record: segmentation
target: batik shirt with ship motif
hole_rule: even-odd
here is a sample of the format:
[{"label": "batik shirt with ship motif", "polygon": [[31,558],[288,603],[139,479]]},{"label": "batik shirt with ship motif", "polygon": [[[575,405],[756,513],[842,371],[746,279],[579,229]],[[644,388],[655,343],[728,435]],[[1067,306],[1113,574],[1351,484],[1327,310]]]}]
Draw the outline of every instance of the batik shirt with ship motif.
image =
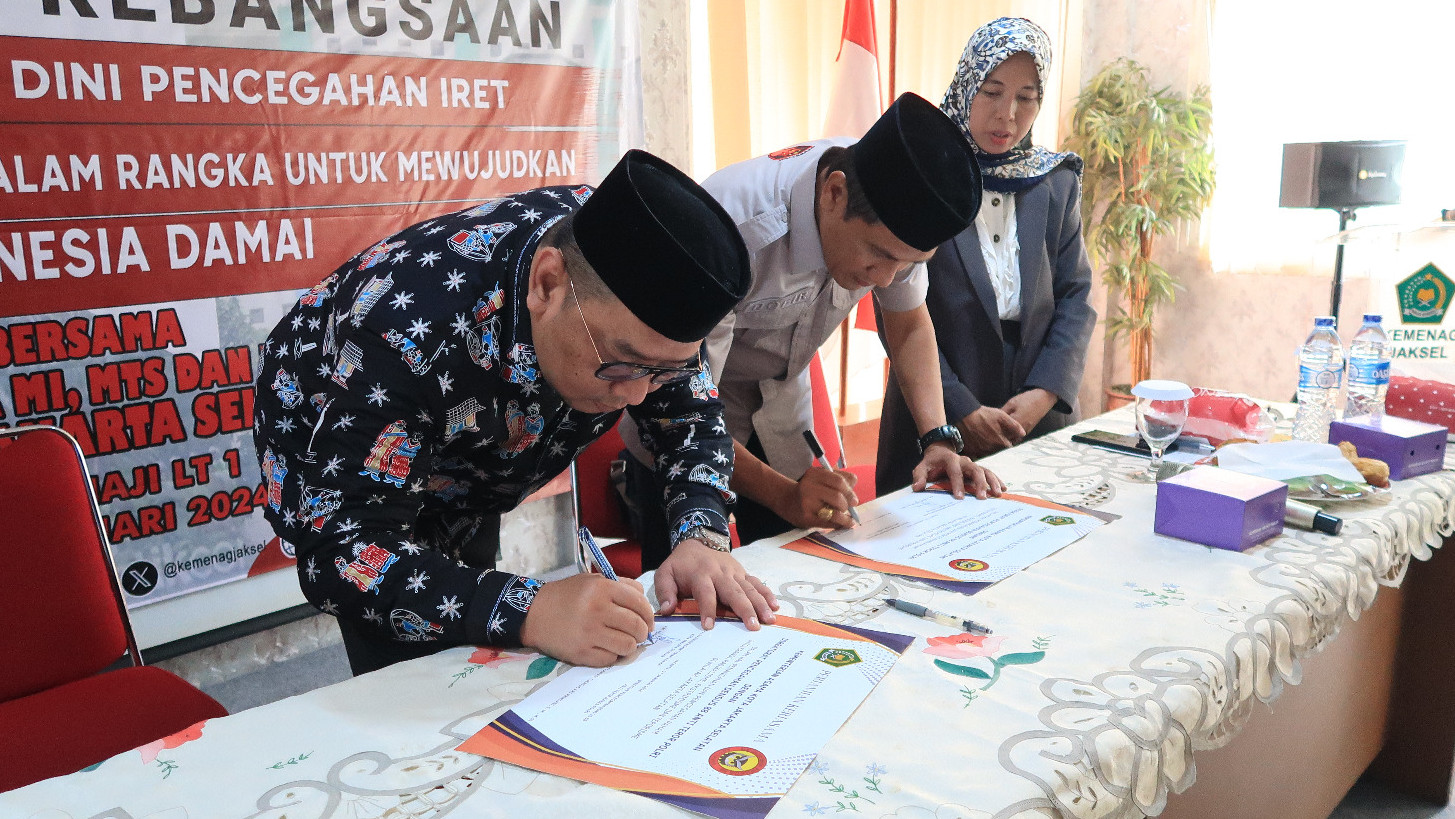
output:
[{"label": "batik shirt with ship motif", "polygon": [[[560,186],[503,197],[405,229],[372,245],[303,295],[262,346],[254,432],[269,499],[264,512],[278,535],[295,548],[302,591],[314,606],[393,640],[514,646],[539,583],[529,578],[482,567],[490,558],[472,545],[493,539],[481,531],[492,515],[507,511],[568,467],[577,454],[615,425],[622,412],[590,414],[572,410],[542,377],[536,362],[526,301],[531,258],[547,226],[588,199],[592,188]],[[725,532],[733,449],[713,380],[705,369],[700,375],[649,393],[645,404],[628,409],[653,453],[673,530],[700,524]]]}]

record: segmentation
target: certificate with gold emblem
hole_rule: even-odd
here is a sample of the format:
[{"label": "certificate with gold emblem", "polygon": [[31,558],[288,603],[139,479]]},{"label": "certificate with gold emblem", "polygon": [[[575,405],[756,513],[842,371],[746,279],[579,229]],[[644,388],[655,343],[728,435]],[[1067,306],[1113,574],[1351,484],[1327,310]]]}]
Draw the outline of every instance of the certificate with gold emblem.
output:
[{"label": "certificate with gold emblem", "polygon": [[859,508],[863,523],[854,529],[810,533],[783,548],[919,581],[970,595],[1029,566],[1077,540],[1116,516],[1048,502],[1038,498],[1007,493],[1000,497],[980,500],[970,496],[958,501],[946,490],[935,488],[916,493],[905,490],[879,498]]},{"label": "certificate with gold emblem", "polygon": [[746,818],[766,815],[889,670],[913,639],[908,636],[779,616],[776,623],[751,633],[737,620],[719,619],[712,630],[703,631],[695,614],[659,617],[650,639],[636,657],[605,669],[574,667],[527,697],[461,745],[459,749],[530,768],[639,794],[709,816]]}]

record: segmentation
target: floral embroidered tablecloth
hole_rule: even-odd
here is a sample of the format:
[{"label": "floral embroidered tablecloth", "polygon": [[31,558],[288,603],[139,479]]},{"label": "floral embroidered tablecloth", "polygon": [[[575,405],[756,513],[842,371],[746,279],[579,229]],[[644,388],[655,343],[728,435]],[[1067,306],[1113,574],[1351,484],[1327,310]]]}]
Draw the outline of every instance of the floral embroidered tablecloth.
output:
[{"label": "floral embroidered tablecloth", "polygon": [[[1338,537],[1291,529],[1243,554],[1152,535],[1154,487],[1125,480],[1138,460],[1070,443],[1069,434],[1091,426],[1130,433],[1132,418],[1124,409],[988,459],[1013,491],[1121,516],[1025,571],[970,597],[777,548],[787,537],[737,551],[747,569],[771,583],[787,614],[918,635],[919,639],[777,806],[773,816],[853,814],[901,819],[1020,819],[1061,816],[1091,819],[1153,815],[1195,780],[1194,753],[1232,741],[1257,701],[1271,701],[1300,678],[1300,661],[1337,636],[1340,623],[1369,609],[1380,586],[1398,586],[1412,559],[1426,559],[1455,528],[1455,472],[1445,471],[1399,482],[1377,499],[1339,504],[1346,525]],[[523,769],[453,750],[457,744],[560,672],[555,660],[523,651],[459,648],[201,725],[80,772],[0,795],[0,816],[35,819],[104,816],[122,819],[201,817],[643,817],[683,815],[674,808],[639,797]],[[995,636],[977,638],[883,608],[886,596],[922,603],[990,624]]]}]

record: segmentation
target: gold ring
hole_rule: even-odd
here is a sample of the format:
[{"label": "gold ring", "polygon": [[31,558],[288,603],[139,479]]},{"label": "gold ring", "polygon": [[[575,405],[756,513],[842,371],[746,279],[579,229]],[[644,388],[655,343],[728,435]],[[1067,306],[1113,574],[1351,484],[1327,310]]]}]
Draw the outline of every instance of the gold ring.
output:
[{"label": "gold ring", "polygon": [[821,520],[827,521],[831,520],[835,512],[833,508],[827,505],[823,505],[817,512],[817,517]]}]

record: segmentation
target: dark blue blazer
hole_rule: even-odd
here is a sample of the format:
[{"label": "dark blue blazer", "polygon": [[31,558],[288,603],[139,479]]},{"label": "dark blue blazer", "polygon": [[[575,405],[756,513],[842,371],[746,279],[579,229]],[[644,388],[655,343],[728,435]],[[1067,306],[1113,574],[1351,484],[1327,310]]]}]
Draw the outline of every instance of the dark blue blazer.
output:
[{"label": "dark blue blazer", "polygon": [[[1054,407],[1030,434],[1036,436],[1068,425],[1077,419],[1076,399],[1082,379],[1087,347],[1098,315],[1089,303],[1092,273],[1082,237],[1079,176],[1063,165],[1031,188],[1016,195],[1017,232],[1020,248],[1021,296],[1021,344],[1012,361],[1005,362],[1005,346],[994,293],[974,225],[940,246],[928,265],[927,305],[936,331],[947,420],[955,422],[984,405],[1000,407],[1015,394],[1031,388],[1043,388],[1058,396]],[[917,432],[891,368],[881,421],[875,486],[879,495],[908,484],[913,467],[918,464]]]}]

